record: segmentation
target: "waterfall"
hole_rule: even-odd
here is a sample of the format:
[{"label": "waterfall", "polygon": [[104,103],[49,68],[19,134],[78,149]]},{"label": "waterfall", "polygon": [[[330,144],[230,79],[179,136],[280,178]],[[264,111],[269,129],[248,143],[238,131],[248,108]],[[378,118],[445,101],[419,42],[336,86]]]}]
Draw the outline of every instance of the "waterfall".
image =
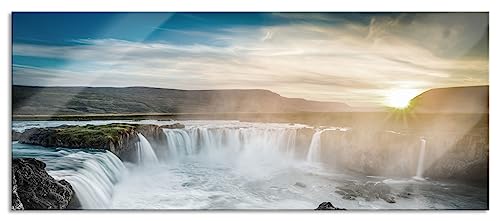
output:
[{"label": "waterfall", "polygon": [[180,129],[164,129],[163,131],[167,139],[167,151],[168,149],[167,156],[166,155],[165,158],[169,158],[176,157],[180,155],[191,155],[195,153],[195,151],[193,148],[189,134],[184,130]]},{"label": "waterfall", "polygon": [[296,141],[297,131],[294,129],[289,129],[287,134],[288,134],[287,142],[286,147],[286,152],[289,157],[293,159],[295,157],[295,153]]},{"label": "waterfall", "polygon": [[424,165],[425,156],[426,148],[426,140],[422,138],[420,140],[420,150],[418,163],[416,173],[415,179],[423,179]]},{"label": "waterfall", "polygon": [[118,157],[109,151],[97,153],[89,153],[81,151],[82,152],[72,153],[63,157],[64,161],[59,163],[58,167],[63,167],[66,169],[55,170],[49,171],[49,174],[57,179],[64,179],[71,184],[80,203],[83,209],[104,209],[109,207],[113,193],[113,187],[121,178],[126,171],[125,167]]},{"label": "waterfall", "polygon": [[310,162],[314,163],[315,162],[319,162],[321,159],[321,133],[324,131],[322,130],[317,130],[314,134],[312,138],[307,156],[307,161]]},{"label": "waterfall", "polygon": [[141,134],[139,133],[138,135],[140,140],[137,144],[138,146],[137,151],[139,164],[144,165],[154,165],[158,164],[158,160],[153,148],[146,138]]},{"label": "waterfall", "polygon": [[170,159],[184,156],[200,154],[209,155],[223,152],[232,153],[255,151],[261,153],[274,153],[281,152],[291,157],[294,156],[296,141],[296,129],[284,128],[255,128],[251,127],[245,128],[234,128],[206,127],[201,126],[197,127],[192,127],[184,129],[163,129],[167,142],[163,150],[158,152],[165,153],[164,159]]}]

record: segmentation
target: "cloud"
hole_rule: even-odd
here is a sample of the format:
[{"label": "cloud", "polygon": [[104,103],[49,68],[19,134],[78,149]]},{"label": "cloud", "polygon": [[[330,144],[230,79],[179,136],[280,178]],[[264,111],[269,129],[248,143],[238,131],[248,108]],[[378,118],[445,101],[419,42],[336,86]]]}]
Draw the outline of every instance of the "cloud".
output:
[{"label": "cloud", "polygon": [[[72,62],[63,67],[43,68],[14,67],[14,84],[20,84],[111,86],[147,86],[189,89],[214,89],[247,88],[269,89],[284,96],[326,101],[342,101],[354,105],[377,105],[383,102],[387,89],[408,88],[420,90],[439,87],[488,84],[488,58],[483,53],[478,56],[464,56],[482,37],[478,28],[487,28],[487,15],[485,25],[477,26],[485,18],[481,13],[478,18],[467,14],[437,15],[425,16],[373,17],[369,23],[355,22],[332,25],[304,23],[298,23],[256,27],[236,27],[217,32],[207,32],[207,36],[224,42],[223,46],[206,43],[182,45],[165,42],[135,42],[116,39],[92,39],[78,40],[78,44],[70,46],[57,46],[15,43],[13,47],[13,55],[19,55],[68,59]],[[328,18],[318,13],[317,18],[325,22]],[[197,31],[192,35],[203,36],[203,32]],[[457,22],[442,19],[450,17]],[[44,77],[48,80],[38,81]]]}]

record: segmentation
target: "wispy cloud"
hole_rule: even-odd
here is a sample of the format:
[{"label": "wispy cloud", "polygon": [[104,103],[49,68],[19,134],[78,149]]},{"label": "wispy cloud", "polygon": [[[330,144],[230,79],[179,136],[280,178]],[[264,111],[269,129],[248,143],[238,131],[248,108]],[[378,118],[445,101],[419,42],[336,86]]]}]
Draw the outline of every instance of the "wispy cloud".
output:
[{"label": "wispy cloud", "polygon": [[[199,44],[181,45],[168,42],[136,42],[113,39],[93,39],[79,40],[80,44],[69,46],[54,46],[16,43],[13,47],[14,55],[70,59],[68,66],[53,68],[42,68],[14,66],[14,84],[114,86],[131,86],[140,85],[171,88],[198,89],[260,88],[274,91],[284,96],[329,101],[343,101],[353,105],[380,104],[388,88],[409,88],[423,90],[435,87],[488,84],[488,56],[468,57],[464,56],[481,38],[487,27],[485,22],[477,19],[465,18],[453,14],[430,17],[406,19],[402,17],[391,18],[375,17],[368,24],[358,23],[346,23],[334,25],[300,23],[255,27],[237,27],[218,32],[207,32],[205,36],[225,42],[223,46],[210,44]],[[196,31],[192,35],[203,36],[204,32]],[[319,15],[318,19],[326,21],[326,17]],[[449,22],[451,16],[457,22]]]}]

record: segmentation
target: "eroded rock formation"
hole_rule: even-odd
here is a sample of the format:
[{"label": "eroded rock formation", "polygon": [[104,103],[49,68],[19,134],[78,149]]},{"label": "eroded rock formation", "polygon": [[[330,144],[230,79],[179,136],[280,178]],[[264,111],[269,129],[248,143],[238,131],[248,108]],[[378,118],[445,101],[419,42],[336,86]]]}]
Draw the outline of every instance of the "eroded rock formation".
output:
[{"label": "eroded rock formation", "polygon": [[66,180],[56,180],[45,171],[45,163],[42,162],[33,158],[18,158],[12,160],[12,210],[31,210],[54,209],[66,209],[74,196],[74,192],[71,185]]}]

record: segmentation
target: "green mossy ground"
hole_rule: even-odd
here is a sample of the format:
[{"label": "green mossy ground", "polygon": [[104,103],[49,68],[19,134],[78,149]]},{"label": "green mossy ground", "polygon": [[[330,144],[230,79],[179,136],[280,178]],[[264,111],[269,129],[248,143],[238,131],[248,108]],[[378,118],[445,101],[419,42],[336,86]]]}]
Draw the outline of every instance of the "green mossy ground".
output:
[{"label": "green mossy ground", "polygon": [[114,144],[119,140],[120,136],[126,133],[129,133],[136,129],[139,125],[129,124],[109,124],[107,125],[96,125],[74,126],[63,126],[56,129],[56,133],[57,137],[69,144],[80,144],[85,143],[95,147],[95,145],[102,146],[108,144],[111,140]]}]

